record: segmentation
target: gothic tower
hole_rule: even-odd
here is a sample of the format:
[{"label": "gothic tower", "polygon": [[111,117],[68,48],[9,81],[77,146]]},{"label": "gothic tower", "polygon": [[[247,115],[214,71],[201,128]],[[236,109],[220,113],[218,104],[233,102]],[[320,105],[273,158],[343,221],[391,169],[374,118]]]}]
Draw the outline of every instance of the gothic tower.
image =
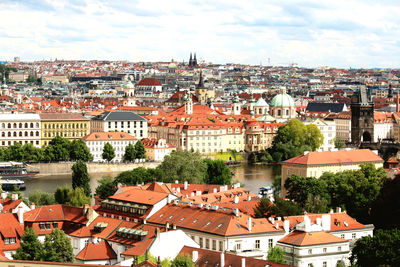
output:
[{"label": "gothic tower", "polygon": [[197,66],[196,52],[195,54],[194,52],[193,66]]},{"label": "gothic tower", "polygon": [[189,90],[188,90],[183,99],[184,100],[185,110],[185,114],[189,115],[193,114],[193,103],[191,94]]},{"label": "gothic tower", "polygon": [[365,86],[361,86],[358,96],[357,102],[351,102],[351,142],[356,145],[360,145],[362,141],[363,142],[374,142],[374,104],[372,101],[368,101],[367,91]]},{"label": "gothic tower", "polygon": [[192,66],[193,64],[192,53],[190,53],[189,66]]}]

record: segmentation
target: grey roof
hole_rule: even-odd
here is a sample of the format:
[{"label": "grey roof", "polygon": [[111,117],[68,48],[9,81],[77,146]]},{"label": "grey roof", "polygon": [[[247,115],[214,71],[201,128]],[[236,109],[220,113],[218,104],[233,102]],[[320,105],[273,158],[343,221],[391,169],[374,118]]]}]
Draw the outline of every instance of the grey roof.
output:
[{"label": "grey roof", "polygon": [[94,117],[93,120],[112,121],[146,121],[146,119],[132,112],[128,111],[116,111],[114,112],[106,111],[101,114]]},{"label": "grey roof", "polygon": [[345,110],[345,104],[343,103],[323,103],[311,102],[309,103],[308,104],[306,110],[312,112],[330,112],[337,113],[341,112]]}]

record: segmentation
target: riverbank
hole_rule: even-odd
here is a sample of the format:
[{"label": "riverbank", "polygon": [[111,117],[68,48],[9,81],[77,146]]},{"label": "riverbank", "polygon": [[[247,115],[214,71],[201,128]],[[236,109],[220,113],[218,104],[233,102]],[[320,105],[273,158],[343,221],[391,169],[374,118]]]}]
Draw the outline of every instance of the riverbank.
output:
[{"label": "riverbank", "polygon": [[[138,167],[153,168],[157,167],[161,163],[159,162],[132,163],[121,163],[117,164],[109,163],[95,163],[91,162],[87,164],[89,174],[94,173],[110,173],[121,172],[134,169]],[[76,162],[64,162],[62,163],[38,163],[30,164],[27,168],[28,171],[39,171],[39,174],[37,176],[62,175],[68,175],[72,174],[71,167]]]}]

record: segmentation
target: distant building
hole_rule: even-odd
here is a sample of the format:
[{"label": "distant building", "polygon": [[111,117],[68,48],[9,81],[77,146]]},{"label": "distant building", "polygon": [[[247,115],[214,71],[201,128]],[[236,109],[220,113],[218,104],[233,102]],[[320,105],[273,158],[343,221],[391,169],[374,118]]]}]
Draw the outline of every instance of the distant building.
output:
[{"label": "distant building", "polygon": [[367,93],[365,87],[361,87],[358,96],[357,102],[351,102],[351,142],[357,145],[363,142],[370,142],[374,141],[374,104],[372,101],[368,101]]},{"label": "distant building", "polygon": [[272,115],[279,122],[288,121],[292,119],[297,117],[296,108],[293,98],[289,95],[287,94],[285,90],[283,90],[283,91],[275,96],[272,100],[270,104],[270,115]]},{"label": "distant building", "polygon": [[332,120],[324,120],[317,118],[317,119],[310,121],[305,121],[304,124],[306,125],[313,124],[317,126],[324,138],[323,144],[318,148],[324,151],[327,151],[335,148],[335,144],[334,144],[336,136],[336,125],[334,121]]},{"label": "distant building", "polygon": [[165,139],[150,139],[146,138],[141,140],[146,150],[146,159],[152,161],[163,161],[165,156],[170,154],[172,151],[176,151],[176,146],[170,143],[167,143]]},{"label": "distant building", "polygon": [[37,147],[41,147],[42,143],[41,136],[42,138],[41,124],[41,120],[39,114],[0,114],[0,146],[5,147],[13,145],[19,143],[23,145],[29,143]]}]

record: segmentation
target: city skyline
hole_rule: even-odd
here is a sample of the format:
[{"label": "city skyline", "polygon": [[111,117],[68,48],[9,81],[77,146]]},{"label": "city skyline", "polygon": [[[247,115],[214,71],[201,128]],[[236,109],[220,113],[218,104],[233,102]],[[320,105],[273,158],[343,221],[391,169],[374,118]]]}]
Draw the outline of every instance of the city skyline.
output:
[{"label": "city skyline", "polygon": [[97,1],[88,0],[84,1],[69,0],[59,1],[11,1],[7,0],[0,3],[0,16],[4,19],[0,29],[0,48],[2,52],[0,60],[12,60],[14,56],[20,56],[23,61],[50,59],[94,59],[140,61],[168,61],[173,58],[177,61],[188,61],[190,52],[196,52],[198,59],[203,59],[207,62],[222,63],[230,62],[248,64],[263,64],[280,65],[295,62],[304,67],[327,66],[345,68],[398,68],[400,57],[396,52],[400,45],[396,38],[400,33],[400,19],[397,15],[400,10],[400,5],[394,1],[325,1],[321,4],[317,1],[294,1],[259,3],[262,1],[174,1],[173,3],[162,1]]}]

